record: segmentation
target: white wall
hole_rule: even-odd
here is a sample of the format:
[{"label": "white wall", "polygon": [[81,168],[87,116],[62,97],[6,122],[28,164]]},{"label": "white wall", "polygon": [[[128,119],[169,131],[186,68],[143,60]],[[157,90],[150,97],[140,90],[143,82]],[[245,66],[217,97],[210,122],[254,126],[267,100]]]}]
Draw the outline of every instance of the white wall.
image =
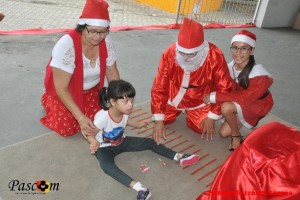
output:
[{"label": "white wall", "polygon": [[260,28],[266,28],[285,27],[292,27],[294,23],[297,14],[300,10],[300,0],[261,0],[260,7],[259,7],[256,19],[256,26]]}]

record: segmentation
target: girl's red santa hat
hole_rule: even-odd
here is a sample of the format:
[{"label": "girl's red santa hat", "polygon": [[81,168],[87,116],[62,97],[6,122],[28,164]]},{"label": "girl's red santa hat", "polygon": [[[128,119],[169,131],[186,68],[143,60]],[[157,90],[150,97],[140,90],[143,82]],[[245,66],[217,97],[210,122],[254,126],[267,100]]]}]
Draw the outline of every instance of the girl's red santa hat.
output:
[{"label": "girl's red santa hat", "polygon": [[187,54],[194,53],[201,50],[203,48],[204,38],[203,26],[199,23],[193,20],[186,18],[185,17],[182,26],[181,24],[180,30],[178,36],[178,40],[176,44],[177,50],[179,51]]},{"label": "girl's red santa hat", "polygon": [[256,39],[256,35],[249,31],[246,30],[242,30],[240,31],[232,38],[231,43],[232,45],[235,42],[243,42],[248,44],[252,47],[255,47]]},{"label": "girl's red santa hat", "polygon": [[88,24],[86,25],[97,26],[108,27],[110,22],[108,8],[108,4],[106,1],[102,0],[87,0],[79,20],[78,24],[81,25]]}]

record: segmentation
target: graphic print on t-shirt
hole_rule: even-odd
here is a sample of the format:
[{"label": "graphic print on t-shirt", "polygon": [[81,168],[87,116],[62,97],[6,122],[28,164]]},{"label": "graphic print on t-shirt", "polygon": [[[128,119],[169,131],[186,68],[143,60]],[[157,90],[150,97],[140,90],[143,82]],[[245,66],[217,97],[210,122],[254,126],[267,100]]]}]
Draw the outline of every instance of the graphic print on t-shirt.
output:
[{"label": "graphic print on t-shirt", "polygon": [[103,131],[103,141],[106,143],[111,143],[113,145],[118,145],[123,141],[124,129],[123,127],[116,127],[118,128],[113,128],[112,131],[108,132]]}]

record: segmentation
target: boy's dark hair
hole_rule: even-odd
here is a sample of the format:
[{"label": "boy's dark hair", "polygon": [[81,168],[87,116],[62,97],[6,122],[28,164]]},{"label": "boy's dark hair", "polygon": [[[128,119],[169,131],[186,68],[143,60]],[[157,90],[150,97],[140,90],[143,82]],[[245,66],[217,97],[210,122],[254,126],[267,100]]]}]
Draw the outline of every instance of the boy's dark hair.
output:
[{"label": "boy's dark hair", "polygon": [[110,100],[112,99],[114,100],[123,99],[124,97],[129,98],[134,98],[136,94],[135,88],[128,82],[123,80],[114,80],[109,83],[108,87],[104,87],[100,90],[99,95],[99,103],[103,110],[108,110],[108,109],[110,105]]},{"label": "boy's dark hair", "polygon": [[239,85],[243,87],[245,89],[247,89],[249,85],[249,75],[253,68],[255,63],[254,55],[250,55],[249,61],[245,67],[241,72],[238,77],[238,81]]}]

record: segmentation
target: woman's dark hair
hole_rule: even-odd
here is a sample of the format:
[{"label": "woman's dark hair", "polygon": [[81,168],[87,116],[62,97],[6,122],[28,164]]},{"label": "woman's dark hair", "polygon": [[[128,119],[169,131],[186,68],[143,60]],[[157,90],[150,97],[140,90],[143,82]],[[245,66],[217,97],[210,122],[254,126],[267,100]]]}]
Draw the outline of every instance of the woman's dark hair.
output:
[{"label": "woman's dark hair", "polygon": [[[82,31],[89,25],[85,24],[83,25],[77,24],[76,29],[75,27],[75,31],[76,31],[80,33],[82,33]],[[107,28],[109,31],[110,27],[110,26],[108,26]]]},{"label": "woman's dark hair", "polygon": [[253,68],[255,63],[254,55],[250,55],[249,61],[245,67],[241,72],[238,77],[238,81],[239,85],[243,87],[245,89],[247,89],[249,85],[249,75]]},{"label": "woman's dark hair", "polygon": [[108,87],[104,87],[100,90],[99,95],[99,103],[102,108],[102,109],[107,110],[110,106],[110,100],[112,99],[114,100],[123,99],[124,97],[129,98],[134,98],[136,94],[135,88],[128,82],[123,80],[114,80],[109,83]]},{"label": "woman's dark hair", "polygon": [[75,29],[75,31],[80,32],[78,33],[82,33],[82,31],[86,28],[87,24],[82,25],[78,24],[77,25]]}]

